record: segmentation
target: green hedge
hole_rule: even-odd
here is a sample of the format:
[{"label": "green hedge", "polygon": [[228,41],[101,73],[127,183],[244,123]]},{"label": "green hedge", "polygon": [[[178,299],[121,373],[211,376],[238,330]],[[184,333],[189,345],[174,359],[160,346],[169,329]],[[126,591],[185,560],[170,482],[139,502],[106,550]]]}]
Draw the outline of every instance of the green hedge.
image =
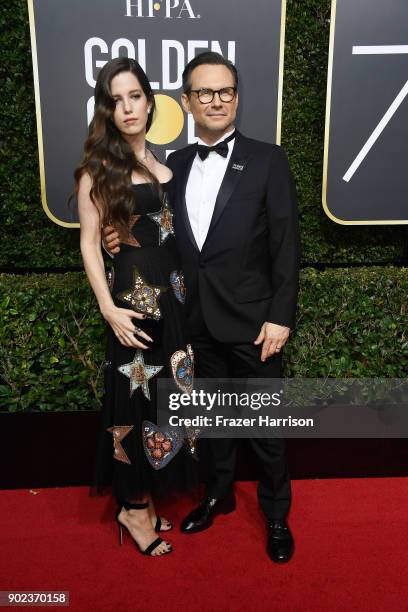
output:
[{"label": "green hedge", "polygon": [[[34,411],[94,409],[100,406],[104,357],[104,324],[95,305],[95,301],[82,272],[50,275],[0,275],[0,398],[2,411]],[[285,375],[293,377],[406,377],[408,357],[408,269],[388,267],[333,270],[324,272],[308,269],[302,272],[298,324],[285,352]]]},{"label": "green hedge", "polygon": [[104,324],[95,306],[95,300],[83,273],[68,273],[47,275],[0,275],[0,376],[0,406],[9,411],[37,411],[94,409],[100,406],[104,356]]},{"label": "green hedge", "polygon": [[[296,179],[300,199],[303,258],[304,262],[376,262],[399,258],[402,253],[404,228],[371,227],[363,228],[336,225],[324,215],[321,205],[321,187],[327,63],[329,36],[330,0],[288,0],[287,7],[286,40],[283,103],[283,126],[282,143],[287,149]],[[3,96],[0,108],[1,157],[0,184],[0,197],[2,204],[0,215],[0,226],[2,230],[0,267],[64,266],[79,265],[78,230],[60,228],[48,219],[42,209],[40,196],[30,43],[26,0],[16,0],[11,3],[4,3],[0,10],[2,60],[0,64],[0,77],[3,88]]]}]

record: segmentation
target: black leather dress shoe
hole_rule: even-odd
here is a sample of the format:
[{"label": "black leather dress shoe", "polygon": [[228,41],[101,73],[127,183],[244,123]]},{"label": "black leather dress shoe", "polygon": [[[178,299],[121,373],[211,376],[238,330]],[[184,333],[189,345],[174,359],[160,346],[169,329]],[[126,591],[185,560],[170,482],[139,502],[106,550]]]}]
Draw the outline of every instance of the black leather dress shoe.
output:
[{"label": "black leather dress shoe", "polygon": [[288,526],[285,519],[275,519],[268,522],[268,531],[267,552],[272,561],[279,563],[284,563],[290,560],[294,551],[294,539]]},{"label": "black leather dress shoe", "polygon": [[222,499],[208,497],[204,499],[202,503],[186,516],[181,523],[181,531],[184,533],[194,533],[205,530],[211,526],[215,517],[219,514],[227,514],[235,510],[236,506],[235,496],[231,494]]}]

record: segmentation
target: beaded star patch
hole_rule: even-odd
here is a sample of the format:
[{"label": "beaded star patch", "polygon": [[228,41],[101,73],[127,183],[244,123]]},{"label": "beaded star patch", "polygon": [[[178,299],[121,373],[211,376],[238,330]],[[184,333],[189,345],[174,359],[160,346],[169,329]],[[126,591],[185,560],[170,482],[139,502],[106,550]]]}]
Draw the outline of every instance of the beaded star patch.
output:
[{"label": "beaded star patch", "polygon": [[121,442],[128,434],[132,430],[134,426],[130,425],[131,426],[114,426],[107,429],[108,432],[112,433],[113,437],[114,451],[113,457],[118,460],[128,464],[132,463],[131,462],[128,457],[122,446]]},{"label": "beaded star patch", "polygon": [[153,319],[158,320],[161,318],[161,313],[158,300],[162,292],[166,291],[167,289],[163,287],[148,284],[135,266],[133,269],[133,286],[129,289],[121,293],[117,294],[117,298],[129,304],[134,311],[145,314]]},{"label": "beaded star patch", "polygon": [[148,383],[148,381],[156,375],[164,366],[158,366],[145,364],[144,359],[143,352],[141,349],[137,349],[133,361],[118,367],[118,371],[126,376],[130,379],[130,397],[132,397],[133,393],[140,386],[146,398],[150,400],[150,393]]},{"label": "beaded star patch", "polygon": [[160,229],[159,234],[159,245],[163,244],[163,243],[170,235],[174,235],[173,218],[173,213],[170,206],[167,194],[164,194],[163,198],[162,207],[160,211],[155,213],[149,213],[147,214],[154,222],[158,224]]},{"label": "beaded star patch", "polygon": [[170,273],[170,283],[172,287],[174,293],[177,299],[184,305],[186,292],[183,273],[175,270]]},{"label": "beaded star patch", "polygon": [[164,468],[179,451],[183,444],[184,440],[183,431],[179,428],[173,428],[170,430],[161,431],[156,425],[148,421],[144,421],[142,425],[144,451],[151,466],[156,470]]},{"label": "beaded star patch", "polygon": [[191,345],[187,344],[186,351],[182,350],[175,351],[171,357],[170,361],[172,370],[173,377],[176,383],[181,390],[186,393],[191,393],[193,387],[194,365],[194,354]]}]

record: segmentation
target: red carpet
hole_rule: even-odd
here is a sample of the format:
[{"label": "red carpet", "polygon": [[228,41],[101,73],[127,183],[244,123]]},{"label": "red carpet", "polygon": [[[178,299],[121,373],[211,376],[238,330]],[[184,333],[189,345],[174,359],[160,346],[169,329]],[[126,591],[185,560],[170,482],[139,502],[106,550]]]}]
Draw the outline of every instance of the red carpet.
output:
[{"label": "red carpet", "polygon": [[[297,544],[295,555],[289,565],[274,565],[265,554],[263,522],[257,509],[254,483],[237,484],[238,509],[235,513],[217,518],[215,524],[209,531],[187,537],[174,529],[170,537],[176,551],[161,559],[146,558],[139,554],[128,537],[123,548],[118,545],[116,526],[113,522],[113,503],[107,498],[89,498],[87,488],[40,489],[36,495],[26,490],[0,491],[1,549],[0,590],[70,590],[70,610],[98,611],[113,610],[120,612],[162,609],[166,612],[182,610],[197,611],[248,610],[319,611],[406,611],[408,607],[408,478],[372,479],[294,481],[293,487],[294,496],[290,522]],[[165,516],[179,521],[192,504],[188,498],[166,505]]]}]

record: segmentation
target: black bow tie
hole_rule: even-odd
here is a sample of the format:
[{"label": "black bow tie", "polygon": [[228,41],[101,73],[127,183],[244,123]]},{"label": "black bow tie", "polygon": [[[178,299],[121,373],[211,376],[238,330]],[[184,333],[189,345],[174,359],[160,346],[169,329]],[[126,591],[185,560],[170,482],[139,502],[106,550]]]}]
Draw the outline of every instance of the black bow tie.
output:
[{"label": "black bow tie", "polygon": [[209,146],[198,144],[196,145],[198,154],[201,160],[205,160],[208,156],[211,151],[215,151],[220,155],[225,158],[228,156],[229,149],[227,143],[235,137],[235,130],[230,136],[217,144],[213,146]]}]

